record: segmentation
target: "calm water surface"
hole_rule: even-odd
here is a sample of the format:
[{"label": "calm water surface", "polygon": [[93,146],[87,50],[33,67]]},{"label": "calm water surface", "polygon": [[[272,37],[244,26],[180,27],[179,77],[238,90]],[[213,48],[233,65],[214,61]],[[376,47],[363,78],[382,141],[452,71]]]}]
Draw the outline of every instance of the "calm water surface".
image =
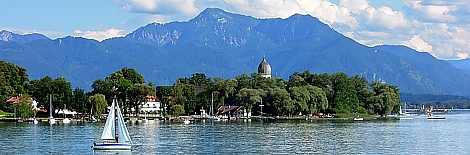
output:
[{"label": "calm water surface", "polygon": [[470,110],[455,110],[449,114],[437,116],[448,118],[444,120],[429,120],[424,116],[415,116],[413,120],[384,120],[357,122],[351,121],[319,121],[315,122],[303,121],[277,121],[267,122],[253,120],[249,122],[196,122],[192,124],[169,124],[158,121],[149,121],[149,124],[140,124],[136,122],[128,122],[128,127],[133,143],[132,151],[94,151],[89,147],[100,138],[104,123],[78,123],[49,125],[45,123],[36,125],[24,123],[0,123],[0,154],[470,154],[470,131]]}]

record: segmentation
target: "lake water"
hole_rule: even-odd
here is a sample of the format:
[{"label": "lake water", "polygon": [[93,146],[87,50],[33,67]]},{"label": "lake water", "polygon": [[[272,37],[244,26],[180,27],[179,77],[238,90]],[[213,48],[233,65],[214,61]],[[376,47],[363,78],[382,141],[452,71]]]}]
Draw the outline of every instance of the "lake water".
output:
[{"label": "lake water", "polygon": [[148,124],[140,124],[136,122],[128,122],[128,127],[133,143],[132,151],[94,151],[89,147],[100,138],[104,123],[78,123],[49,125],[45,122],[37,125],[24,123],[0,123],[0,154],[401,154],[470,154],[470,148],[470,110],[455,110],[448,114],[437,115],[448,119],[444,120],[428,120],[426,116],[415,116],[413,120],[382,120],[355,122],[351,121],[317,121],[313,122],[305,121],[264,121],[253,120],[249,122],[196,122],[192,124],[173,123],[169,124],[155,120],[150,120]]}]

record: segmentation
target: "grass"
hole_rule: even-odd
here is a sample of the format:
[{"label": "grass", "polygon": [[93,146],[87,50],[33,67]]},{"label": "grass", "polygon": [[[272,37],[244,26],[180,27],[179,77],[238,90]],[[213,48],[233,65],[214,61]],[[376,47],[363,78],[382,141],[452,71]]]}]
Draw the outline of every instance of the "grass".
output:
[{"label": "grass", "polygon": [[372,118],[376,116],[374,115],[367,114],[355,113],[347,113],[343,114],[333,114],[331,115],[337,118],[354,118],[358,116],[365,118]]},{"label": "grass", "polygon": [[13,115],[13,113],[4,112],[3,110],[0,110],[0,116],[2,116],[2,117],[6,115]]}]

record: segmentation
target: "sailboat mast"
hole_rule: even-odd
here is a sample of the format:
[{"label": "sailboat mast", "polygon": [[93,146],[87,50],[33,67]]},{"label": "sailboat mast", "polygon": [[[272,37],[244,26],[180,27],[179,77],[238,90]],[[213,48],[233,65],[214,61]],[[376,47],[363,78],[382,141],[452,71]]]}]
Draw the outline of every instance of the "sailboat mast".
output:
[{"label": "sailboat mast", "polygon": [[50,114],[51,119],[52,117],[52,94],[50,94],[49,96],[50,102],[50,106],[49,104],[50,108],[49,106],[50,110],[49,108]]},{"label": "sailboat mast", "polygon": [[213,95],[213,91],[211,94],[211,107],[210,112],[211,110],[211,116],[213,116],[213,100],[214,102]]}]

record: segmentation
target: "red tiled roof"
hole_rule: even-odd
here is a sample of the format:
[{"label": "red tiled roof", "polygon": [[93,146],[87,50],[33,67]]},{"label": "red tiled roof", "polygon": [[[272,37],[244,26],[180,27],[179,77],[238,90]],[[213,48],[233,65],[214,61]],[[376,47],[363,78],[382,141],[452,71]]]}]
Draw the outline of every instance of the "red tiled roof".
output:
[{"label": "red tiled roof", "polygon": [[11,97],[5,102],[11,104],[13,103],[18,104],[20,100],[19,101],[19,97]]},{"label": "red tiled roof", "polygon": [[218,108],[218,115],[227,114],[227,113],[232,114],[237,111],[242,109],[242,106],[222,106]]}]

